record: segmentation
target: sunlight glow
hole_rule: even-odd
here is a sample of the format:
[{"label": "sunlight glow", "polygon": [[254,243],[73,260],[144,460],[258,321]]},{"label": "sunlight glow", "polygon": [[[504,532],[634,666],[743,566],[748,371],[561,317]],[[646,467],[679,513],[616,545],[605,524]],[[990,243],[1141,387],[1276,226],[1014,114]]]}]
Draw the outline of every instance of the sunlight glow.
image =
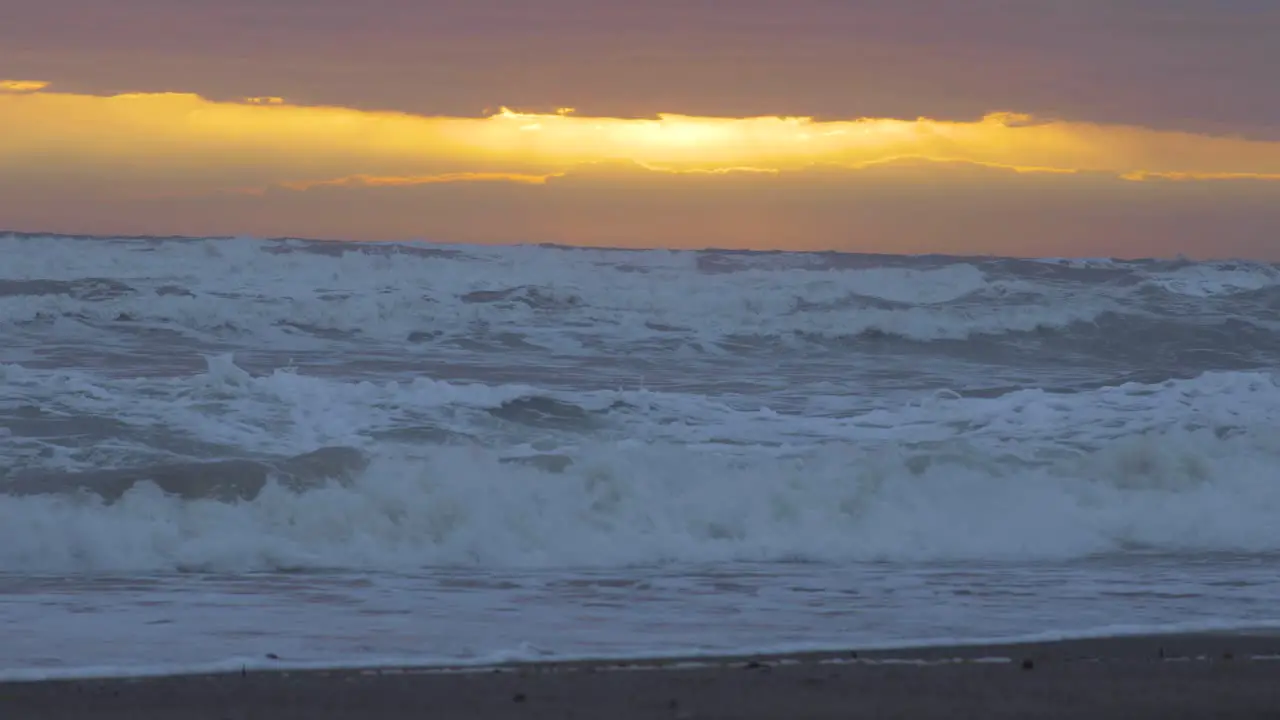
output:
[{"label": "sunlight glow", "polygon": [[49,86],[49,82],[30,80],[12,80],[0,79],[0,92],[37,92]]},{"label": "sunlight glow", "polygon": [[304,181],[280,183],[284,187],[294,190],[306,190],[315,187],[331,186],[336,187],[378,187],[469,182],[505,182],[538,185],[544,184],[555,175],[534,175],[510,173],[448,173],[440,175],[379,177],[364,175],[356,175],[347,177],[315,181]]},{"label": "sunlight glow", "polygon": [[298,190],[320,186],[384,186],[452,182],[509,182],[536,184],[585,166],[624,162],[653,172],[710,174],[775,173],[818,168],[858,169],[910,159],[939,163],[962,163],[1025,173],[1100,173],[1133,181],[1166,180],[1280,179],[1280,143],[1061,121],[1040,122],[1024,113],[994,112],[973,121],[877,118],[819,121],[804,117],[701,117],[673,114],[637,119],[577,116],[570,107],[551,113],[525,113],[505,107],[486,117],[441,117],[290,104],[278,97],[256,97],[237,102],[216,102],[188,93],[139,93],[99,96],[44,91],[45,83],[11,80],[0,83],[0,113],[7,121],[0,138],[0,167],[8,172],[112,173],[113,181],[153,182],[169,189],[184,182],[192,192],[274,187]]}]

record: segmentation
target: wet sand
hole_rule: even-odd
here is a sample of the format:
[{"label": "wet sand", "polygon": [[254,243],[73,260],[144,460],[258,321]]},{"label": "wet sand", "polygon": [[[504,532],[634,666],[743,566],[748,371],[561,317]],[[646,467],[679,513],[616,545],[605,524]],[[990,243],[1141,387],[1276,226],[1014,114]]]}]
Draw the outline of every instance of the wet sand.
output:
[{"label": "wet sand", "polygon": [[1147,636],[1026,644],[679,660],[513,664],[488,668],[277,671],[162,677],[0,683],[0,718],[18,720],[181,718],[187,720],[378,718],[570,718],[611,720],[744,718],[798,720],[814,718],[1280,718],[1280,636],[1262,633]]}]

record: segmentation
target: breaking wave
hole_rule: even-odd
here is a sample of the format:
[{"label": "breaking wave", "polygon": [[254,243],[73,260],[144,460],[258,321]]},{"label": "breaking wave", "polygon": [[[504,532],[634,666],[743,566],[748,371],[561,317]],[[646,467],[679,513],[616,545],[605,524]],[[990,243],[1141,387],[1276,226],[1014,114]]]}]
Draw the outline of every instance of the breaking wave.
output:
[{"label": "breaking wave", "polygon": [[239,570],[304,568],[539,567],[594,566],[735,560],[812,561],[1023,560],[1072,558],[1119,551],[1280,552],[1280,484],[1274,479],[1280,448],[1272,432],[1223,435],[1207,430],[1148,435],[1120,440],[1098,450],[1041,463],[1020,462],[959,444],[927,450],[892,447],[864,451],[855,445],[832,446],[793,457],[733,457],[668,446],[595,445],[558,464],[512,463],[477,447],[439,446],[425,460],[380,456],[351,483],[328,482],[299,492],[272,481],[251,500],[197,499],[166,493],[150,482],[139,483],[111,502],[87,495],[0,496],[0,571]]}]

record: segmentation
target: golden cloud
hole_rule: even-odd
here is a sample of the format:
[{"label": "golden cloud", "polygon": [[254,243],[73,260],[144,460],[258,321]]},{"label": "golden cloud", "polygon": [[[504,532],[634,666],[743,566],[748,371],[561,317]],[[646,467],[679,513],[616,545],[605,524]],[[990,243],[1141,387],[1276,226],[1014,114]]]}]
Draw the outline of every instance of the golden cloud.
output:
[{"label": "golden cloud", "polygon": [[1133,181],[1165,180],[1280,179],[1280,143],[1057,120],[1041,121],[1023,114],[998,112],[970,122],[882,118],[821,121],[805,117],[726,118],[663,114],[650,118],[579,117],[570,108],[547,114],[503,110],[485,117],[442,117],[295,105],[271,97],[224,103],[185,93],[136,93],[107,96],[35,91],[45,86],[33,81],[3,81],[0,108],[7,129],[0,137],[0,169],[9,174],[99,180],[112,187],[193,193],[274,187],[300,190],[320,186],[376,186],[463,182],[514,182],[535,185],[584,165],[625,162],[658,172],[711,174],[772,173],[822,166],[857,169],[914,158],[939,163],[965,163],[1026,173],[1102,173]]},{"label": "golden cloud", "polygon": [[17,93],[36,92],[48,87],[49,83],[44,81],[28,80],[14,80],[0,79],[0,92],[13,92]]},{"label": "golden cloud", "polygon": [[293,190],[306,190],[316,187],[326,186],[341,187],[371,187],[404,186],[467,182],[507,182],[539,185],[545,183],[551,178],[559,174],[536,175],[512,173],[476,173],[461,172],[434,175],[399,177],[383,177],[360,175],[324,180],[284,182],[280,186]]},{"label": "golden cloud", "polygon": [[1173,181],[1237,180],[1251,180],[1274,181],[1280,180],[1280,173],[1261,173],[1239,172],[1205,173],[1135,171],[1119,175],[1121,179],[1133,181],[1156,181],[1160,180]]}]

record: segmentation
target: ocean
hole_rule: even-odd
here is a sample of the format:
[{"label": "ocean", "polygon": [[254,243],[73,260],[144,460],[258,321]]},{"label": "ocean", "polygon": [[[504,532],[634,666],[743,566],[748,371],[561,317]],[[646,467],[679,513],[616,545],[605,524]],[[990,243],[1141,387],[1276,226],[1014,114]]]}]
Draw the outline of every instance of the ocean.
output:
[{"label": "ocean", "polygon": [[4,235],[0,242],[0,679],[194,670],[669,656],[1276,626],[1280,615],[1280,267],[1261,263],[590,249],[232,239],[113,239]]}]

